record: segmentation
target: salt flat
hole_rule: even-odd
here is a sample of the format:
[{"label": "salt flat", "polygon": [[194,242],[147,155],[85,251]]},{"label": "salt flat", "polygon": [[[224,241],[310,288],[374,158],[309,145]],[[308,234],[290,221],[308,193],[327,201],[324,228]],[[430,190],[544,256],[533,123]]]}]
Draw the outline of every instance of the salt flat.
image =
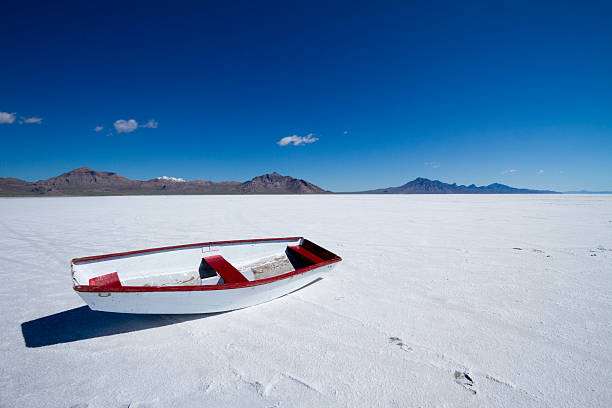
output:
[{"label": "salt flat", "polygon": [[[612,404],[612,196],[560,195],[514,196],[405,195],[401,196],[328,195],[324,196],[181,196],[0,199],[0,407],[238,407],[403,406],[598,407]],[[217,315],[139,316],[91,312],[72,289],[68,262],[75,257],[190,242],[302,235],[345,258],[325,279],[300,291],[256,307]],[[468,373],[474,386],[466,385],[461,373]]]}]

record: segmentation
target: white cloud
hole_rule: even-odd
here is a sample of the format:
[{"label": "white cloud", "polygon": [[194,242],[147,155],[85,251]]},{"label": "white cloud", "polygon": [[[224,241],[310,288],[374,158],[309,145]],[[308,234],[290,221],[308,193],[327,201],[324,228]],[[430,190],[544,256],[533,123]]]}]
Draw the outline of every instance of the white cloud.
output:
[{"label": "white cloud", "polygon": [[345,135],[349,134],[348,133],[348,130],[344,130],[343,133]]},{"label": "white cloud", "polygon": [[[0,124],[11,124],[15,122],[16,118],[16,113],[0,112]],[[24,117],[20,117],[18,123],[21,124],[41,124],[43,119],[38,117],[32,117],[28,118]]]},{"label": "white cloud", "polygon": [[23,117],[21,117],[19,123],[22,124],[24,123],[29,124],[41,124],[42,122],[42,118],[34,117],[27,118]]},{"label": "white cloud", "polygon": [[114,124],[115,130],[116,128],[117,133],[128,133],[132,132],[138,128],[138,124],[136,120],[132,119],[128,120],[117,120]]},{"label": "white cloud", "polygon": [[94,129],[95,132],[99,132],[103,130],[104,129],[103,126],[96,126]]},{"label": "white cloud", "polygon": [[543,174],[544,172],[545,171],[541,169],[537,171],[537,174]]},{"label": "white cloud", "polygon": [[281,146],[286,146],[292,144],[295,146],[298,146],[306,144],[313,143],[319,140],[317,137],[313,137],[312,133],[305,136],[299,136],[295,135],[284,137],[276,143]]},{"label": "white cloud", "polygon": [[503,174],[511,174],[516,173],[519,171],[516,169],[508,169],[510,170],[506,170],[501,173]]},{"label": "white cloud", "polygon": [[15,120],[16,118],[15,113],[0,112],[0,124],[12,124]]},{"label": "white cloud", "polygon": [[145,128],[153,128],[153,129],[158,127],[158,121],[157,123],[154,119],[150,119],[146,124],[140,125],[140,127]]},{"label": "white cloud", "polygon": [[436,162],[425,162],[424,165],[427,166],[434,168],[439,168],[440,166],[440,164]]}]

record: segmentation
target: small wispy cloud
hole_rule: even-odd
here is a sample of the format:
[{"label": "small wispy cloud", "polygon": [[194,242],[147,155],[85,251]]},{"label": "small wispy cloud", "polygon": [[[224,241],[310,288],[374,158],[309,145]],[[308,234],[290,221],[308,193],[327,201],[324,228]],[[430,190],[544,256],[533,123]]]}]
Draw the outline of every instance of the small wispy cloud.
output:
[{"label": "small wispy cloud", "polygon": [[[0,112],[0,124],[11,124],[15,122],[16,118],[16,113]],[[25,117],[21,116],[18,121],[19,124],[42,124],[42,118],[38,117]]]},{"label": "small wispy cloud", "polygon": [[96,126],[94,129],[95,132],[99,132],[103,130],[105,128],[102,126]]},{"label": "small wispy cloud", "polygon": [[154,129],[158,127],[158,122],[156,122],[153,118],[146,123],[142,125],[140,125],[140,127],[145,128],[152,128]]},{"label": "small wispy cloud", "polygon": [[16,113],[0,112],[0,124],[11,124],[15,121],[16,117]]},{"label": "small wispy cloud", "polygon": [[122,120],[117,120],[114,124],[115,130],[116,128],[117,133],[128,133],[132,132],[138,128],[138,123],[136,120],[132,119],[125,121],[127,120],[120,119]]},{"label": "small wispy cloud", "polygon": [[502,174],[511,174],[516,173],[520,170],[514,169],[510,169],[508,170],[502,171]]},{"label": "small wispy cloud", "polygon": [[286,146],[292,144],[295,146],[298,146],[313,143],[319,140],[318,138],[313,136],[313,133],[310,133],[304,136],[299,136],[295,135],[284,137],[276,143],[281,146]]},{"label": "small wispy cloud", "polygon": [[[152,119],[145,123],[141,125],[134,119],[125,120],[121,119],[116,121],[113,125],[117,133],[130,133],[134,131],[139,128],[149,128],[154,129],[158,127],[158,122]],[[104,128],[98,125],[94,130],[99,131]]]},{"label": "small wispy cloud", "polygon": [[545,170],[541,169],[537,171],[537,174],[541,175],[542,173],[543,175],[544,171]]},{"label": "small wispy cloud", "polygon": [[343,133],[345,135],[349,134],[348,133],[348,130],[344,130]]},{"label": "small wispy cloud", "polygon": [[42,124],[42,120],[44,119],[37,117],[32,117],[28,118],[24,117],[21,117],[19,123],[22,124]]},{"label": "small wispy cloud", "polygon": [[440,164],[437,162],[425,162],[424,165],[430,167],[434,168],[435,169],[440,167]]}]

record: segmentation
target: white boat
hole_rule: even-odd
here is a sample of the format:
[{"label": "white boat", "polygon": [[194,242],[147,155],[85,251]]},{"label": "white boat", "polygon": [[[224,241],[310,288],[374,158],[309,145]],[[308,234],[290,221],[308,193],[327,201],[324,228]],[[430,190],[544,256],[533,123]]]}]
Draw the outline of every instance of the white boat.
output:
[{"label": "white boat", "polygon": [[147,314],[187,314],[220,312],[248,307],[275,299],[304,287],[320,279],[342,259],[329,251],[302,237],[290,237],[201,243],[156,248],[73,259],[71,265],[73,288],[93,310],[112,312]]}]

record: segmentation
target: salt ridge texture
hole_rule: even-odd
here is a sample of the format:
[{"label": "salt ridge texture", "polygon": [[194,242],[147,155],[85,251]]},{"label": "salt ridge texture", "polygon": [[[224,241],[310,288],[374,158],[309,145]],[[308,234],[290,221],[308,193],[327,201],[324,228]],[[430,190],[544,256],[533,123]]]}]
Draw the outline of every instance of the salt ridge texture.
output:
[{"label": "salt ridge texture", "polygon": [[[575,195],[501,196],[414,195],[402,196],[327,195],[319,196],[187,196],[0,199],[0,407],[263,407],[380,406],[585,407],[610,406],[612,397],[612,196]],[[302,235],[345,258],[324,280],[275,301],[243,310],[214,315],[144,316],[92,312],[71,289],[68,260],[75,257],[191,242]]]}]

